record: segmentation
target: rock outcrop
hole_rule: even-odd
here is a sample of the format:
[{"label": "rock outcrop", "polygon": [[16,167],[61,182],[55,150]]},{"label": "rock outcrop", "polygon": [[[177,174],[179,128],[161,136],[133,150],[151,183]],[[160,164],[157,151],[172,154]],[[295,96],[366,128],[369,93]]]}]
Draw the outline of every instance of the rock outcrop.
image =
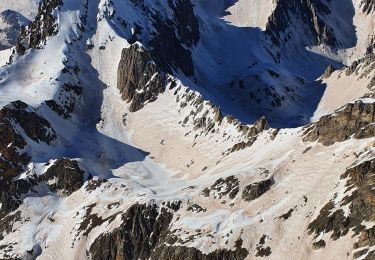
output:
[{"label": "rock outcrop", "polygon": [[37,185],[37,181],[31,178],[27,179],[13,180],[9,178],[4,178],[0,180],[0,201],[1,205],[0,212],[0,220],[4,218],[8,214],[13,211],[15,211],[19,207],[22,202],[22,196],[26,194],[36,185]]},{"label": "rock outcrop", "polygon": [[167,81],[166,73],[172,74],[176,71],[182,71],[186,76],[194,76],[194,67],[191,55],[191,48],[197,44],[199,40],[199,27],[198,20],[194,14],[193,5],[190,1],[176,0],[178,1],[167,1],[170,11],[168,15],[162,13],[166,10],[161,10],[156,12],[153,8],[143,3],[133,2],[137,7],[150,14],[149,18],[153,28],[155,29],[147,39],[136,36],[143,30],[139,25],[135,25],[136,30],[132,36],[128,41],[132,44],[131,47],[123,50],[118,68],[117,81],[117,85],[120,90],[123,99],[131,103],[129,109],[132,113],[139,110],[148,102],[152,102],[156,100],[159,93],[164,92]]},{"label": "rock outcrop", "polygon": [[46,172],[40,175],[32,175],[24,179],[15,180],[11,178],[4,178],[0,179],[0,219],[4,217],[11,212],[16,210],[21,205],[23,200],[27,195],[29,193],[37,193],[33,189],[37,186],[44,183],[46,184],[52,192],[59,192],[61,195],[68,196],[82,187],[87,176],[85,176],[85,172],[81,169],[76,161],[68,159],[59,159],[50,166]]},{"label": "rock outcrop", "polygon": [[47,183],[51,191],[60,191],[65,195],[69,195],[81,188],[83,186],[85,179],[85,173],[78,165],[77,161],[68,159],[59,159],[50,167],[48,169],[38,180],[41,181],[41,180],[49,182]]},{"label": "rock outcrop", "polygon": [[363,0],[361,3],[362,11],[365,13],[369,14],[375,11],[375,0]]},{"label": "rock outcrop", "polygon": [[[341,181],[345,183],[345,190],[341,200],[335,202],[335,198],[328,202],[320,211],[320,213],[308,226],[309,233],[317,237],[322,234],[330,234],[331,239],[336,240],[349,235],[351,230],[357,238],[357,242],[353,245],[353,249],[367,249],[356,252],[356,257],[368,254],[366,259],[374,259],[368,256],[375,254],[374,249],[369,252],[369,248],[375,245],[375,227],[368,228],[364,225],[365,221],[369,223],[373,221],[375,217],[374,211],[375,207],[375,195],[374,191],[375,185],[375,159],[370,159],[358,163],[348,169],[345,173],[341,175]],[[323,243],[318,241],[314,244],[314,248],[323,247]],[[348,213],[343,212],[345,207],[348,207]]]},{"label": "rock outcrop", "polygon": [[196,260],[245,259],[249,252],[242,247],[242,239],[237,240],[234,250],[220,249],[214,251],[208,254],[204,254],[199,250],[193,247],[189,247],[178,245],[173,245],[177,239],[171,232],[169,228],[174,216],[175,212],[179,210],[179,203],[169,203],[161,207],[156,205],[134,204],[122,215],[122,225],[110,233],[106,233],[99,236],[91,245],[89,251],[91,259],[95,260],[114,259],[155,259],[175,260],[179,259]]},{"label": "rock outcrop", "polygon": [[268,191],[274,183],[274,182],[273,178],[271,178],[266,180],[258,182],[245,186],[242,192],[242,199],[244,199],[246,201],[250,201],[254,200],[258,198]]},{"label": "rock outcrop", "polygon": [[338,110],[333,114],[324,116],[311,125],[305,128],[304,135],[304,141],[312,142],[317,141],[325,145],[331,145],[337,142],[341,142],[353,137],[358,139],[371,137],[375,135],[375,103],[367,103],[360,100],[353,103],[350,103]]},{"label": "rock outcrop", "polygon": [[100,235],[93,243],[90,247],[90,251],[91,259],[95,260],[108,259],[149,259],[152,251],[157,245],[165,237],[174,214],[167,208],[161,208],[159,214],[159,208],[155,205],[133,204],[122,217],[123,222],[120,227],[114,230],[113,232]]},{"label": "rock outcrop", "polygon": [[242,150],[248,147],[252,146],[257,139],[258,134],[259,134],[264,131],[270,129],[270,127],[267,120],[265,116],[263,116],[253,123],[255,124],[250,127],[245,125],[244,126],[241,122],[238,128],[238,130],[244,133],[245,133],[246,137],[247,140],[235,144],[230,150],[231,153]]},{"label": "rock outcrop", "polygon": [[207,197],[211,196],[215,198],[220,199],[227,196],[231,199],[234,199],[237,195],[239,191],[239,181],[236,177],[232,176],[230,176],[226,178],[221,178],[217,180],[214,184],[209,187],[207,187],[201,192]]},{"label": "rock outcrop", "polygon": [[24,150],[28,144],[25,138],[28,138],[38,143],[41,142],[48,144],[50,144],[55,141],[57,137],[55,132],[48,121],[37,114],[35,110],[24,103],[20,101],[15,101],[4,107],[0,111],[0,177],[13,177],[17,176],[31,159]]},{"label": "rock outcrop", "polygon": [[21,25],[26,23],[28,22],[27,18],[24,17],[19,13],[15,11],[11,10],[6,10],[0,13],[0,50],[2,50],[10,48],[16,45],[17,39],[19,35],[19,33],[21,29]]},{"label": "rock outcrop", "polygon": [[179,0],[173,1],[169,0],[168,4],[173,15],[172,17],[165,19],[163,15],[159,14],[155,14],[152,18],[154,26],[156,30],[149,44],[152,48],[151,54],[159,66],[165,71],[172,74],[174,70],[178,71],[180,69],[186,76],[194,76],[194,68],[190,48],[197,44],[200,38],[199,35],[199,27],[198,20],[194,14],[193,5],[190,0]]},{"label": "rock outcrop", "polygon": [[230,259],[243,260],[248,256],[249,252],[244,248],[242,248],[242,240],[240,239],[236,241],[235,250],[219,249],[212,252],[208,254],[204,254],[197,249],[192,247],[178,246],[162,246],[156,249],[151,255],[151,259],[155,260],[159,259],[168,260],[176,260],[180,259],[193,260],[215,260]]},{"label": "rock outcrop", "polygon": [[333,65],[330,64],[326,69],[321,78],[324,79],[326,79],[330,77],[335,70],[335,67],[334,69]]},{"label": "rock outcrop", "polygon": [[152,59],[151,55],[142,47],[137,44],[133,44],[131,47],[122,51],[121,58],[118,68],[117,79],[117,85],[122,95],[123,100],[130,102],[129,111],[134,112],[142,108],[146,102],[152,102],[156,100],[159,93],[162,93],[165,89],[165,82],[166,80],[165,75],[158,67]]},{"label": "rock outcrop", "polygon": [[279,0],[273,13],[269,19],[267,24],[266,33],[275,45],[280,46],[282,43],[290,40],[290,36],[287,31],[291,21],[296,19],[301,21],[297,24],[304,26],[300,31],[304,31],[306,35],[305,39],[313,42],[305,42],[306,45],[314,45],[325,44],[332,47],[336,46],[337,41],[333,33],[333,29],[328,26],[321,18],[331,13],[331,11],[327,5],[323,1],[301,0],[297,0],[289,1]]},{"label": "rock outcrop", "polygon": [[56,23],[56,18],[53,14],[54,9],[58,7],[63,4],[62,0],[42,0],[39,5],[38,13],[34,21],[29,24],[29,25],[22,28],[20,35],[17,41],[16,48],[17,53],[24,54],[28,49],[33,48],[38,48],[42,47],[45,43],[47,37],[52,36],[57,34],[58,30],[58,26]]},{"label": "rock outcrop", "polygon": [[35,110],[22,101],[16,101],[11,103],[5,107],[0,111],[0,117],[12,119],[14,123],[18,124],[24,131],[27,136],[31,139],[36,142],[43,142],[47,144],[51,144],[57,137],[55,132],[52,128],[51,124],[45,119],[37,114]]}]

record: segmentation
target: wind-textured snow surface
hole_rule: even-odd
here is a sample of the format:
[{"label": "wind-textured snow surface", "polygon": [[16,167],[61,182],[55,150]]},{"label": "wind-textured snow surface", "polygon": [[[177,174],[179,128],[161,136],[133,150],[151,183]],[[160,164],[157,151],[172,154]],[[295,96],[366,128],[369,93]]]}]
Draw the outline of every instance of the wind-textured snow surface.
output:
[{"label": "wind-textured snow surface", "polygon": [[[179,238],[172,245],[195,249],[206,255],[222,249],[235,251],[238,240],[247,251],[245,259],[255,259],[262,256],[269,259],[351,259],[357,249],[352,248],[358,238],[351,229],[347,236],[332,241],[329,231],[314,237],[306,228],[318,216],[322,207],[334,197],[334,210],[341,209],[348,215],[350,206],[339,204],[348,189],[339,177],[350,167],[361,162],[359,155],[372,153],[373,135],[362,139],[349,136],[343,141],[327,146],[317,141],[306,142],[306,125],[357,99],[364,100],[366,104],[374,104],[373,98],[361,99],[373,92],[368,86],[375,72],[362,62],[356,73],[348,73],[345,66],[364,57],[374,35],[374,15],[361,12],[361,1],[345,1],[341,6],[333,1],[324,1],[333,12],[324,18],[343,42],[334,49],[322,44],[315,46],[303,46],[304,39],[297,38],[292,43],[268,48],[271,42],[266,33],[270,17],[280,1],[240,0],[192,1],[194,14],[199,24],[199,42],[189,48],[195,75],[185,75],[179,67],[166,73],[171,81],[157,98],[136,112],[129,112],[130,104],[123,100],[118,88],[118,68],[123,50],[136,43],[147,48],[150,38],[159,33],[152,23],[152,14],[173,18],[171,5],[180,1],[154,0],[135,1],[127,0],[64,0],[53,12],[57,27],[56,34],[49,36],[36,48],[29,49],[23,54],[13,52],[14,48],[0,51],[0,108],[20,99],[50,123],[57,139],[49,144],[32,140],[16,122],[12,122],[27,142],[25,152],[31,157],[23,172],[11,180],[26,180],[44,175],[59,159],[66,158],[76,161],[85,174],[84,184],[69,195],[53,191],[50,186],[59,181],[57,177],[40,183],[21,196],[20,207],[12,212],[21,214],[11,225],[10,232],[0,223],[0,258],[45,259],[90,259],[93,253],[91,246],[98,238],[119,228],[124,222],[122,215],[134,205],[142,203],[162,207],[165,203],[180,201],[180,207],[173,216],[167,231]],[[12,9],[33,20],[36,1],[2,1],[0,10]],[[269,180],[273,184],[254,200],[246,199],[248,186]],[[253,123],[265,113],[271,127],[264,127],[251,138],[246,130],[254,127]],[[212,121],[212,128],[197,127],[199,119],[214,119],[217,106],[221,107],[222,119]],[[63,106],[71,102],[75,105],[67,115],[57,113],[47,101]],[[286,33],[302,35],[297,17]],[[337,70],[324,79],[322,75],[331,62]],[[312,244],[324,238],[325,248],[313,250]],[[138,27],[142,28],[135,43],[131,39]],[[271,105],[275,96],[280,98],[280,106]],[[279,47],[281,60],[275,61],[275,54]],[[66,89],[78,87],[76,94]],[[231,181],[215,182],[235,178],[233,188]],[[368,221],[365,226],[373,227],[375,223]],[[234,197],[227,194],[232,190],[236,191]],[[164,242],[161,246],[173,246]]]}]

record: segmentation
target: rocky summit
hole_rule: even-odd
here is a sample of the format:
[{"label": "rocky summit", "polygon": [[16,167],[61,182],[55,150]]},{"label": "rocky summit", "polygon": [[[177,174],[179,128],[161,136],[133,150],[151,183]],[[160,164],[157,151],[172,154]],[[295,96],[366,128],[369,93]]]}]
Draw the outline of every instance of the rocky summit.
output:
[{"label": "rocky summit", "polygon": [[36,0],[0,1],[0,6],[0,259],[180,260],[313,259],[375,259],[375,0]]}]

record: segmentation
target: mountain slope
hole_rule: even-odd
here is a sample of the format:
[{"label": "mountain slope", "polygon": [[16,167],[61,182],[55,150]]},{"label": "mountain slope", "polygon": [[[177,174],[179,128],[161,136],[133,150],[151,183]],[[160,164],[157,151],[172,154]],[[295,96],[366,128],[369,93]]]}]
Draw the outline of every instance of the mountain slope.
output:
[{"label": "mountain slope", "polygon": [[114,0],[42,0],[32,23],[22,29],[13,49],[0,51],[3,62],[0,76],[0,259],[249,259],[265,258],[274,259],[322,259],[373,258],[373,152],[375,113],[373,92],[375,71],[373,1],[345,1],[340,7],[336,2],[319,0],[271,1],[252,1]]}]

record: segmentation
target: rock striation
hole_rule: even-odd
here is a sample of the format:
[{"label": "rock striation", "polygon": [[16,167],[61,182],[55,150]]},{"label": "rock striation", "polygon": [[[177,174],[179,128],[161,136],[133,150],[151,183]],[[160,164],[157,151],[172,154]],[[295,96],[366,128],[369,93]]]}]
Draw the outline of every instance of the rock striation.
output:
[{"label": "rock striation", "polygon": [[56,24],[56,18],[53,14],[54,9],[62,5],[63,4],[62,0],[42,0],[39,5],[38,13],[34,21],[29,24],[29,25],[22,28],[20,35],[17,41],[16,48],[17,53],[24,54],[28,49],[33,48],[39,48],[45,44],[47,37],[52,36],[57,34],[58,30],[58,24]]},{"label": "rock striation", "polygon": [[152,59],[151,55],[142,47],[137,44],[133,44],[131,47],[122,51],[121,58],[118,68],[117,77],[117,86],[121,94],[123,99],[130,103],[129,111],[134,112],[142,108],[146,102],[152,102],[156,100],[159,93],[162,93],[165,89],[165,83],[166,79],[164,73],[160,71],[158,67]]},{"label": "rock striation", "polygon": [[[374,188],[375,178],[375,161],[373,158],[358,162],[353,166],[348,168],[346,172],[341,175],[341,182],[345,182],[345,190],[341,200],[338,201],[334,198],[330,201],[321,209],[319,214],[308,226],[308,231],[316,237],[322,234],[330,234],[330,239],[335,240],[351,235],[350,231],[354,232],[353,236],[357,238],[357,242],[353,243],[353,249],[362,249],[355,253],[355,258],[367,255],[364,259],[372,259],[375,254],[375,250],[369,250],[369,248],[375,245],[375,227],[365,227],[364,222],[372,222],[374,218],[375,198]],[[325,242],[318,241],[313,245],[315,249],[325,247]],[[344,207],[348,207],[349,214],[344,212]]]},{"label": "rock striation", "polygon": [[317,141],[325,145],[331,145],[337,142],[341,142],[349,139],[352,137],[359,139],[371,137],[375,135],[375,103],[369,103],[359,100],[353,103],[350,103],[338,110],[333,114],[322,117],[316,122],[305,128],[304,135],[304,141],[312,142]]},{"label": "rock striation", "polygon": [[284,42],[286,42],[291,38],[287,31],[291,21],[295,19],[299,19],[304,27],[303,29],[306,35],[305,39],[310,39],[313,41],[305,44],[312,44],[314,45],[325,44],[332,47],[336,46],[337,42],[332,29],[329,25],[327,25],[321,17],[329,15],[331,11],[327,5],[323,1],[301,0],[286,1],[284,0],[278,0],[276,7],[267,24],[266,31],[267,36],[270,38],[275,45],[280,46]]},{"label": "rock striation", "polygon": [[29,155],[25,151],[28,145],[28,139],[38,143],[52,144],[57,139],[57,135],[49,122],[37,114],[35,110],[21,101],[15,101],[0,109],[0,177],[13,177],[17,176],[31,159]]},{"label": "rock striation", "polygon": [[204,254],[199,250],[195,248],[178,245],[173,245],[177,239],[169,229],[175,213],[180,207],[180,203],[172,202],[160,207],[154,204],[133,204],[122,216],[122,224],[112,232],[101,234],[91,245],[89,251],[91,259],[95,260],[114,259],[158,259],[175,260],[179,259],[198,260],[243,259],[248,255],[248,251],[242,247],[242,239],[238,240],[235,246],[235,250],[218,249],[208,254]]}]

